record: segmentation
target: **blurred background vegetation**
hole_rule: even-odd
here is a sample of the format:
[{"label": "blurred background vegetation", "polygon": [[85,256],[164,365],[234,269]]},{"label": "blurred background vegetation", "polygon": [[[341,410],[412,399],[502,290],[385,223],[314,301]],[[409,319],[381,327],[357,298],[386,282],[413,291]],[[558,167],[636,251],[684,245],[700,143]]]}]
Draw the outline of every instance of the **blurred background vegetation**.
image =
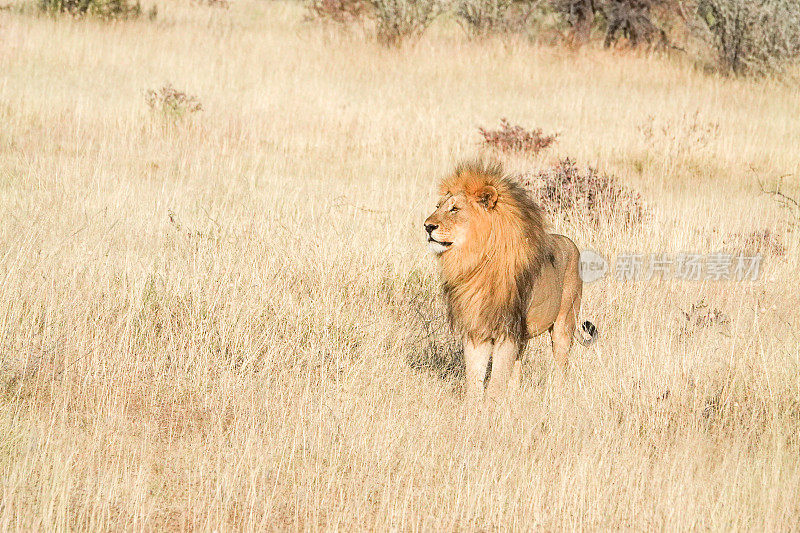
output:
[{"label": "blurred background vegetation", "polygon": [[[644,49],[650,51],[670,51],[687,54],[707,68],[726,74],[788,77],[800,54],[800,3],[796,0],[301,0],[307,5],[309,21],[364,29],[385,46],[400,46],[419,37],[434,23],[453,23],[459,26],[469,38],[483,39],[488,37],[522,39],[536,43],[577,47],[594,44],[608,48]],[[158,15],[157,3],[144,12],[138,0],[37,0],[40,12],[78,17],[89,16],[108,21],[138,18],[144,14],[153,21]],[[229,8],[228,0],[197,0],[197,4]]]},{"label": "blurred background vegetation", "polygon": [[598,40],[605,47],[644,48],[650,50],[672,50],[688,53],[722,72],[738,74],[784,74],[800,54],[800,3],[795,0],[308,0],[311,18],[343,25],[372,23],[378,40],[388,45],[395,45],[420,34],[438,17],[449,17],[457,22],[470,37],[483,38],[490,36],[520,36],[536,42],[582,46]]}]

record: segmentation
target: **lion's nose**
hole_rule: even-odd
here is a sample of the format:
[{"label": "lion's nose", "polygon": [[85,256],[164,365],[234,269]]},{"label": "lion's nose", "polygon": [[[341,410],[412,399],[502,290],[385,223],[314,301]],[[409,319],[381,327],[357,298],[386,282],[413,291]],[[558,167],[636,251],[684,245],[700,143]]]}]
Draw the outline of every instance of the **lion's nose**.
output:
[{"label": "lion's nose", "polygon": [[428,234],[430,234],[439,227],[435,224],[425,224],[424,227]]}]

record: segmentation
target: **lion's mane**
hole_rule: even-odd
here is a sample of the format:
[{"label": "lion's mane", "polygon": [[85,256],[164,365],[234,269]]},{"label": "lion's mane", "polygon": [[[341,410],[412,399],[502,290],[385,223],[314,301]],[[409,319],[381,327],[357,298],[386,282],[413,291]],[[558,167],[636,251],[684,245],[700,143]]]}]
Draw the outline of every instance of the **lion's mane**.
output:
[{"label": "lion's mane", "polygon": [[451,176],[443,180],[440,186],[442,194],[455,194],[462,192],[473,198],[488,185],[497,190],[497,202],[492,209],[477,208],[475,217],[471,221],[467,242],[462,246],[441,256],[444,289],[451,323],[457,332],[468,335],[475,341],[509,337],[519,341],[527,338],[526,318],[531,289],[540,272],[544,261],[552,257],[541,209],[518,184],[504,174],[501,166],[471,162],[459,165]]}]

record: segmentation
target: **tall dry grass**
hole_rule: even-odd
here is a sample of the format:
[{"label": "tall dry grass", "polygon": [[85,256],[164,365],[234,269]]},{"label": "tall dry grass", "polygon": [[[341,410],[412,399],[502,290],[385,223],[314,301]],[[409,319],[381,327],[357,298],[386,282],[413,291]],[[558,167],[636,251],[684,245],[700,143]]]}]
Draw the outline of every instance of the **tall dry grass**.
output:
[{"label": "tall dry grass", "polygon": [[[800,529],[800,316],[797,310],[800,248],[795,215],[759,191],[756,180],[789,174],[787,191],[798,194],[800,127],[798,91],[787,85],[710,77],[678,59],[544,48],[494,41],[470,43],[442,26],[412,46],[390,51],[360,36],[302,23],[303,10],[294,3],[241,1],[225,11],[177,1],[159,7],[159,20],[108,25],[0,11],[0,526],[2,530],[326,529]],[[435,263],[424,247],[421,223],[434,203],[434,184],[457,160],[479,152],[478,126],[496,124],[500,117],[560,134],[556,145],[541,156],[508,162],[514,171],[543,167],[564,155],[614,174],[647,199],[654,215],[638,230],[552,221],[581,246],[605,253],[718,250],[748,244],[734,235],[770,228],[786,249],[783,255],[768,254],[758,282],[595,282],[585,289],[585,314],[601,328],[602,340],[591,349],[573,348],[570,374],[560,380],[545,339],[530,343],[516,415],[463,418],[460,356],[444,325]],[[170,118],[146,106],[146,93],[168,84],[199,98],[203,111]],[[703,324],[682,314],[701,301],[727,316],[728,324]]]}]

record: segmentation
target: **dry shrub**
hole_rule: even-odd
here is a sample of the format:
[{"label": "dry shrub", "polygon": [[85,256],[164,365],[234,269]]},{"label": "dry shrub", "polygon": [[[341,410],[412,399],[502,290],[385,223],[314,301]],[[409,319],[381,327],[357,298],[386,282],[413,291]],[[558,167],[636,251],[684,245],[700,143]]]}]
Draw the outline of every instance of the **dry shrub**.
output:
[{"label": "dry shrub", "polygon": [[678,325],[678,339],[685,340],[702,330],[712,330],[722,334],[728,334],[730,329],[731,320],[729,315],[716,307],[711,307],[703,299],[693,304],[685,311],[681,310],[683,318]]},{"label": "dry shrub", "polygon": [[553,144],[556,140],[558,134],[548,135],[544,135],[541,129],[528,130],[518,125],[512,125],[504,117],[500,122],[500,128],[495,130],[488,130],[482,127],[478,129],[484,140],[484,145],[501,152],[512,152],[523,153],[534,155],[547,148]]},{"label": "dry shrub", "polygon": [[786,250],[780,236],[768,228],[763,228],[747,233],[736,233],[731,235],[725,240],[724,245],[732,248],[734,252],[744,255],[754,255],[758,254],[778,256],[785,256]]},{"label": "dry shrub", "polygon": [[370,13],[371,3],[367,0],[312,0],[308,5],[311,18],[345,24],[356,21],[366,16]]},{"label": "dry shrub", "polygon": [[646,207],[639,193],[619,184],[616,176],[601,174],[591,167],[581,170],[571,159],[567,158],[560,161],[550,169],[538,173],[522,180],[523,185],[531,188],[542,206],[551,214],[562,216],[571,221],[587,221],[595,225],[601,222],[621,221],[625,227],[639,226],[645,220],[647,213]]},{"label": "dry shrub", "polygon": [[461,25],[467,34],[473,37],[483,37],[493,34],[521,33],[529,27],[531,20],[542,2],[538,0],[460,0],[455,13],[457,22]]},{"label": "dry shrub", "polygon": [[197,97],[181,91],[176,90],[170,83],[157,90],[148,90],[146,94],[146,102],[151,109],[162,114],[167,118],[174,120],[179,119],[202,110],[202,105]]},{"label": "dry shrub", "polygon": [[450,3],[446,0],[311,0],[308,6],[311,18],[345,24],[368,19],[374,21],[376,36],[379,42],[387,46],[398,46],[408,39],[421,35],[430,24],[448,9]]}]

